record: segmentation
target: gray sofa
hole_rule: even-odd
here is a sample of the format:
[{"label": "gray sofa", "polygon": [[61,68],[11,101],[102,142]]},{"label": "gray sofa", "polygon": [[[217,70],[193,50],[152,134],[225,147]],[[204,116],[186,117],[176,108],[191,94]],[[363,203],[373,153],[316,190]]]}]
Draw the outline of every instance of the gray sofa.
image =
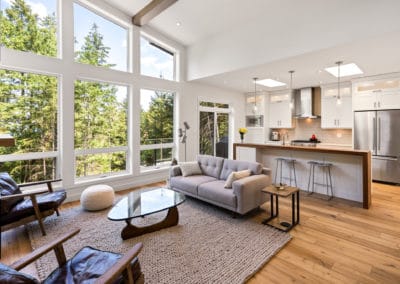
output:
[{"label": "gray sofa", "polygon": [[[261,192],[261,189],[271,184],[270,170],[262,167],[260,163],[232,160],[206,155],[199,155],[197,159],[203,175],[194,175],[183,177],[179,165],[172,167],[170,171],[170,188],[185,194],[227,209],[240,214],[244,214],[256,208],[267,201],[267,194]],[[232,183],[232,188],[224,188],[226,180],[233,171],[241,171],[247,169],[251,170],[251,175],[247,177],[237,180]]]}]

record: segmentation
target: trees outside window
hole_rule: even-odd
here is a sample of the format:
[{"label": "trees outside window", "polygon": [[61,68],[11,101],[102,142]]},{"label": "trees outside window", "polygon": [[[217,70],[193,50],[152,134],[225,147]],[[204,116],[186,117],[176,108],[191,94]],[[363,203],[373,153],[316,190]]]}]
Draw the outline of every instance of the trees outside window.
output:
[{"label": "trees outside window", "polygon": [[172,159],[173,139],[173,121],[174,95],[172,92],[147,90],[141,89],[141,123],[140,127],[141,131],[141,146],[140,163],[143,168],[170,164]]},{"label": "trees outside window", "polygon": [[53,57],[57,57],[57,25],[56,12],[57,0],[38,0],[34,3],[21,0],[7,1],[1,0],[0,21],[0,38],[1,44],[8,48],[22,51],[33,52],[39,54]]}]

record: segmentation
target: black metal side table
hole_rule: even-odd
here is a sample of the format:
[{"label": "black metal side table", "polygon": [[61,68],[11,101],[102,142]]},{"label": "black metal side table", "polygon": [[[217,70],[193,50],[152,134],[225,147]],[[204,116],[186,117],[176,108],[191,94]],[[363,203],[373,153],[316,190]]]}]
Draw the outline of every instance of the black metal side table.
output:
[{"label": "black metal side table", "polygon": [[[300,212],[299,199],[299,190],[297,187],[285,186],[284,189],[280,189],[274,186],[273,184],[262,189],[262,192],[270,194],[271,198],[270,204],[271,212],[271,216],[263,221],[262,223],[278,229],[282,231],[287,232],[291,230],[295,226],[299,223]],[[280,225],[281,227],[268,223],[279,216],[279,197],[287,197],[292,196],[292,223],[285,222],[281,222]],[[274,208],[274,198],[275,200],[275,211]]]}]

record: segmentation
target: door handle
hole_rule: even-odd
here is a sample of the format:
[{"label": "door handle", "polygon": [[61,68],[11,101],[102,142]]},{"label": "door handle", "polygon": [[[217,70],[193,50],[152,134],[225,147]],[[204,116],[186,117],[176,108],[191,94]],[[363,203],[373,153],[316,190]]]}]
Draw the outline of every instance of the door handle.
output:
[{"label": "door handle", "polygon": [[376,118],[373,118],[373,148],[372,146],[374,152],[376,149]]},{"label": "door handle", "polygon": [[380,150],[381,138],[381,120],[382,119],[378,118],[378,150]]},{"label": "door handle", "polygon": [[376,108],[376,102],[374,102],[374,108]]},{"label": "door handle", "polygon": [[378,108],[380,108],[380,102],[378,102]]}]

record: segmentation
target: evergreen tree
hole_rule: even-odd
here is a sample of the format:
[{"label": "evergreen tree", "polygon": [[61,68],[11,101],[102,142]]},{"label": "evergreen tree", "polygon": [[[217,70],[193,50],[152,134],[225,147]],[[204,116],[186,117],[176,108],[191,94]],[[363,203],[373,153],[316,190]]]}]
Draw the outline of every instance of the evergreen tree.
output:
[{"label": "evergreen tree", "polygon": [[[29,73],[4,70],[0,70],[0,127],[11,133],[16,139],[16,146],[9,148],[0,148],[0,154],[53,151],[57,150],[57,78]],[[48,56],[56,56],[57,51],[56,36],[56,23],[54,14],[41,20],[23,0],[15,0],[10,7],[0,13],[0,39],[3,45],[9,48],[22,51],[29,51]],[[55,164],[55,159],[41,159],[39,160],[23,161],[2,163],[0,170],[10,172],[18,182],[23,182],[50,178],[54,176]]]}]

